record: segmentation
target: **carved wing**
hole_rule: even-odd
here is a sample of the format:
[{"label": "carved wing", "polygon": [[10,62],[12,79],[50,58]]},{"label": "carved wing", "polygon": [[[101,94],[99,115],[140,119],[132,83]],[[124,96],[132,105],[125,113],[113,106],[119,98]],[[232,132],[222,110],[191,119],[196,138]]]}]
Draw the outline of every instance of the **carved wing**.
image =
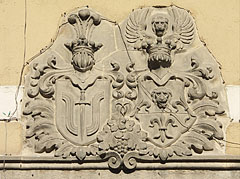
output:
[{"label": "carved wing", "polygon": [[173,7],[169,10],[169,14],[172,16],[173,20],[173,26],[172,28],[174,35],[177,39],[179,41],[184,45],[187,45],[192,43],[194,39],[195,29],[195,27],[193,19],[189,13],[186,10],[175,7]]},{"label": "carved wing", "polygon": [[127,42],[133,45],[134,45],[135,48],[141,48],[141,42],[142,42],[147,38],[146,31],[147,26],[146,21],[146,19],[149,13],[150,9],[140,9],[142,10],[137,10],[130,14],[126,26],[125,35]]}]

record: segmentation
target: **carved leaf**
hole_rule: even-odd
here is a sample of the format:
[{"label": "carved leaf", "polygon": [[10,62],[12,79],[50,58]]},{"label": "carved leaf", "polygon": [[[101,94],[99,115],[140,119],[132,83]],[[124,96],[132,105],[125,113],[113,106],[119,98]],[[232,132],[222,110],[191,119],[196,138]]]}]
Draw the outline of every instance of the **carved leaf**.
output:
[{"label": "carved leaf", "polygon": [[218,139],[223,139],[223,137],[222,124],[220,122],[213,119],[202,119],[198,121],[197,124],[194,125],[193,128],[194,129],[197,131],[199,131],[207,136],[210,136],[207,138],[211,138],[214,137]]},{"label": "carved leaf", "polygon": [[70,154],[72,150],[71,144],[68,142],[61,140],[61,144],[60,141],[59,139],[56,141],[55,142],[59,141],[59,145],[58,143],[57,148],[55,152],[55,156],[63,156],[65,158],[70,155]]},{"label": "carved leaf", "polygon": [[89,146],[90,150],[89,149],[89,154],[91,154],[95,156],[98,152],[98,146],[95,144]]},{"label": "carved leaf", "polygon": [[40,140],[35,143],[35,151],[39,153],[41,153],[45,151],[50,152],[55,149],[56,146],[61,143],[62,140],[61,140],[57,134],[45,135],[47,134],[39,136],[38,137],[39,139]]},{"label": "carved leaf", "polygon": [[31,125],[28,124],[27,126],[30,126],[27,128],[27,132],[26,136],[28,137],[31,137],[37,134],[44,133],[48,134],[54,131],[53,128],[54,127],[51,121],[46,119],[38,119],[40,120],[36,120],[36,122],[35,122]]},{"label": "carved leaf", "polygon": [[194,151],[194,152],[198,153],[202,153],[204,149],[205,150],[208,151],[213,150],[213,145],[208,139],[205,135],[201,134],[198,133],[194,131],[191,131],[181,139],[185,140],[183,141],[186,142]]},{"label": "carved leaf", "polygon": [[188,144],[184,143],[184,141],[180,140],[175,144],[171,146],[173,147],[171,147],[176,155],[181,156],[188,156],[192,155],[191,149],[190,148]]},{"label": "carved leaf", "polygon": [[83,160],[86,156],[86,150],[83,148],[78,148],[76,152],[76,156],[79,160]]}]

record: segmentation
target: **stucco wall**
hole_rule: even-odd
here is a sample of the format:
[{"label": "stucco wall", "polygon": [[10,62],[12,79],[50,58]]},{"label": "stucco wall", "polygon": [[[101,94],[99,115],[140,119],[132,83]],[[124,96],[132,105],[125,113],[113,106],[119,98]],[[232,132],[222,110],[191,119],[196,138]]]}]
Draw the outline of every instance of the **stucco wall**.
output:
[{"label": "stucco wall", "polygon": [[[174,4],[180,7],[190,10],[196,22],[200,38],[205,42],[208,48],[221,65],[223,78],[227,85],[240,85],[240,9],[240,1],[238,0],[155,0],[120,0],[116,1],[110,0],[67,0],[27,0],[27,7],[25,7],[25,0],[0,0],[0,54],[0,86],[6,86],[10,85],[17,86],[19,82],[19,79],[24,57],[24,28],[25,8],[27,9],[26,30],[26,62],[43,48],[49,45],[57,32],[58,23],[62,14],[75,8],[88,5],[109,19],[119,22],[126,18],[131,10],[137,8],[144,6],[161,5],[169,5]],[[0,122],[0,154],[17,154],[21,153],[21,149],[23,142],[24,131],[19,122],[9,123],[5,126],[4,122]],[[240,125],[237,123],[232,123],[227,130],[227,140],[235,142],[239,142],[240,134]],[[229,154],[240,155],[240,148],[228,143],[226,153]],[[8,127],[7,144],[5,141],[5,127]],[[233,107],[236,101],[230,101]],[[5,151],[5,144],[8,146]]]}]

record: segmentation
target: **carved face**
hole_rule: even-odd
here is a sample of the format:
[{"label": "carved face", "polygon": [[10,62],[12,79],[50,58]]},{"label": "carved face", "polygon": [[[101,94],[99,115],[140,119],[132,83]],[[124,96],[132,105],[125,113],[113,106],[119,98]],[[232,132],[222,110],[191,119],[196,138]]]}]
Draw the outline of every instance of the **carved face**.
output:
[{"label": "carved face", "polygon": [[171,94],[170,90],[169,90],[165,88],[158,88],[154,90],[153,90],[151,94],[152,100],[160,109],[165,109],[167,107],[167,103],[168,103],[170,96],[171,98]]},{"label": "carved face", "polygon": [[166,32],[168,28],[168,19],[164,17],[160,16],[157,16],[153,18],[152,21],[152,29],[154,33],[155,33],[157,37],[162,37]]}]

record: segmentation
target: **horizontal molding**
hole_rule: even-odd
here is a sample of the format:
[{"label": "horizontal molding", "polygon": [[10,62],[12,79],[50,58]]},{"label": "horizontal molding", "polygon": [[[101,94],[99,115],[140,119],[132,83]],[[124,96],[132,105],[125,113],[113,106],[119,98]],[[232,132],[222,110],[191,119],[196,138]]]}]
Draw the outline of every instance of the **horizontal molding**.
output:
[{"label": "horizontal molding", "polygon": [[[67,159],[58,158],[54,157],[40,157],[6,156],[0,156],[0,170],[52,170],[86,170],[101,169],[106,170],[104,169],[109,169],[107,160],[101,160],[100,162],[100,157],[87,157],[82,164],[79,160],[73,158]],[[234,170],[240,170],[240,156],[234,156],[226,155],[224,156],[203,156],[181,157],[175,157],[169,158],[166,163],[161,163],[158,159],[152,160],[147,160],[147,158],[141,159],[137,159],[138,163],[137,164],[136,170],[153,170],[157,169],[162,170],[170,169],[177,170]]]}]

